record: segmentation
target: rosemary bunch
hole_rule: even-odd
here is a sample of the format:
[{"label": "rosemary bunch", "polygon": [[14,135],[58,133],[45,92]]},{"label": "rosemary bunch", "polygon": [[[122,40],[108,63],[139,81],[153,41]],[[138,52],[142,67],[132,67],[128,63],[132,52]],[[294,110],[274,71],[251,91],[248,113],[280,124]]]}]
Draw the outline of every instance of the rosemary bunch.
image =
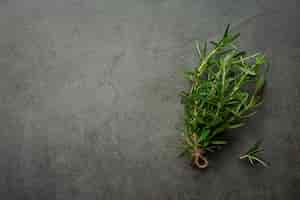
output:
[{"label": "rosemary bunch", "polygon": [[183,142],[184,152],[190,155],[194,165],[200,168],[206,168],[209,162],[204,155],[208,151],[212,152],[221,145],[228,143],[223,134],[225,130],[242,126],[246,118],[251,116],[256,112],[252,111],[262,102],[261,92],[265,84],[265,72],[261,69],[266,63],[265,57],[260,53],[249,55],[244,51],[239,50],[233,43],[239,36],[239,34],[230,34],[228,24],[222,38],[218,41],[211,41],[212,48],[209,52],[206,41],[202,48],[196,42],[196,48],[200,61],[199,66],[185,73],[186,77],[191,82],[191,88],[187,91],[183,91],[181,94],[185,110],[184,115],[184,120],[185,124],[183,138]]}]

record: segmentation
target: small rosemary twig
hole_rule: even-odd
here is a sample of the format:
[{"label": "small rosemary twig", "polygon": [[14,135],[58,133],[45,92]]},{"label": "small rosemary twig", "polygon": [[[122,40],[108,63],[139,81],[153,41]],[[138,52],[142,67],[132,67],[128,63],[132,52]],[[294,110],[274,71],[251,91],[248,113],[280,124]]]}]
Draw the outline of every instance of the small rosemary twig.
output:
[{"label": "small rosemary twig", "polygon": [[264,150],[260,147],[261,145],[261,141],[259,141],[255,143],[244,155],[240,156],[240,158],[241,160],[246,159],[250,162],[251,165],[254,165],[255,162],[257,162],[264,166],[264,167],[268,167],[268,164],[262,159],[258,156],[259,153],[263,151]]}]

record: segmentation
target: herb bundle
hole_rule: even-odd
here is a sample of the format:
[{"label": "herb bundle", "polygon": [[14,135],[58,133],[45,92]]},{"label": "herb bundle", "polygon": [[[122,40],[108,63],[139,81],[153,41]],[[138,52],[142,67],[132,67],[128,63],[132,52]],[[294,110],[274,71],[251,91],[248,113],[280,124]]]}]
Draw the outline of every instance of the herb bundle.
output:
[{"label": "herb bundle", "polygon": [[243,125],[246,119],[255,113],[254,109],[262,102],[262,90],[265,84],[265,78],[266,70],[262,71],[262,66],[265,66],[266,62],[265,57],[261,54],[257,53],[252,55],[247,55],[247,53],[238,49],[233,43],[239,36],[239,34],[230,34],[228,24],[222,38],[218,41],[211,41],[212,47],[209,52],[206,41],[202,48],[196,42],[196,49],[200,59],[199,66],[185,73],[186,77],[191,82],[191,88],[187,91],[183,91],[181,95],[184,106],[184,123],[183,144],[184,152],[189,154],[195,166],[199,168],[206,168],[209,162],[205,156],[205,152],[212,152],[222,145],[226,144],[227,140],[224,137],[224,131],[228,129],[237,128]]}]

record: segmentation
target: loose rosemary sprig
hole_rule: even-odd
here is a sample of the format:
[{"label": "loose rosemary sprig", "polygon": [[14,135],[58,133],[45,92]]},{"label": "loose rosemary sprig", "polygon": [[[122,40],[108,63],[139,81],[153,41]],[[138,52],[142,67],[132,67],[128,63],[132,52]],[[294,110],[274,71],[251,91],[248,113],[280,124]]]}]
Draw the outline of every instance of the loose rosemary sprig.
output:
[{"label": "loose rosemary sprig", "polygon": [[250,162],[251,165],[254,165],[255,162],[257,162],[264,166],[264,167],[268,167],[268,164],[262,159],[258,156],[259,153],[263,151],[264,150],[260,147],[261,145],[261,141],[259,141],[255,143],[244,155],[240,156],[240,158],[241,160],[246,159]]},{"label": "loose rosemary sprig", "polygon": [[185,73],[186,77],[191,82],[191,88],[187,91],[183,91],[181,94],[185,110],[184,115],[184,119],[185,125],[183,137],[183,143],[184,153],[188,152],[192,159],[194,164],[199,168],[207,168],[208,162],[204,154],[208,151],[212,152],[221,145],[228,143],[223,134],[225,130],[242,126],[246,118],[251,116],[256,112],[252,111],[262,102],[261,92],[265,84],[265,73],[262,72],[261,67],[266,64],[265,57],[260,53],[249,55],[244,51],[239,50],[233,43],[239,36],[239,34],[230,34],[228,24],[222,38],[218,42],[212,41],[212,48],[209,52],[206,41],[202,48],[196,42],[196,49],[200,58],[199,66]]}]

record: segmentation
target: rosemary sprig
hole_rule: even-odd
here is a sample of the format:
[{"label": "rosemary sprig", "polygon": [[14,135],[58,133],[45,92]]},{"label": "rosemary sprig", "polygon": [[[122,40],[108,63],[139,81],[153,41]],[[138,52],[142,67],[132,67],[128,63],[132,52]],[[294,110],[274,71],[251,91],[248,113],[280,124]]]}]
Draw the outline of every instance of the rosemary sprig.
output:
[{"label": "rosemary sprig", "polygon": [[262,159],[258,156],[259,153],[263,151],[264,150],[260,147],[261,145],[261,141],[259,141],[255,143],[244,155],[240,156],[240,158],[241,160],[246,159],[250,162],[251,165],[254,165],[255,162],[257,162],[264,166],[264,167],[268,167],[268,164]]},{"label": "rosemary sprig", "polygon": [[199,168],[207,168],[208,162],[204,154],[209,151],[212,152],[218,147],[227,143],[227,141],[223,134],[225,130],[239,127],[244,125],[244,121],[255,113],[254,109],[262,102],[262,98],[261,94],[265,84],[265,74],[261,69],[266,63],[265,57],[259,53],[249,55],[244,51],[239,50],[233,43],[239,36],[239,34],[230,34],[228,25],[222,37],[219,41],[211,41],[212,47],[209,52],[206,41],[202,48],[196,42],[196,49],[199,55],[199,66],[185,73],[186,77],[191,82],[191,88],[187,91],[183,91],[181,94],[185,110],[184,115],[185,129],[184,127],[183,142],[184,152],[188,152],[192,159],[194,164]]}]

